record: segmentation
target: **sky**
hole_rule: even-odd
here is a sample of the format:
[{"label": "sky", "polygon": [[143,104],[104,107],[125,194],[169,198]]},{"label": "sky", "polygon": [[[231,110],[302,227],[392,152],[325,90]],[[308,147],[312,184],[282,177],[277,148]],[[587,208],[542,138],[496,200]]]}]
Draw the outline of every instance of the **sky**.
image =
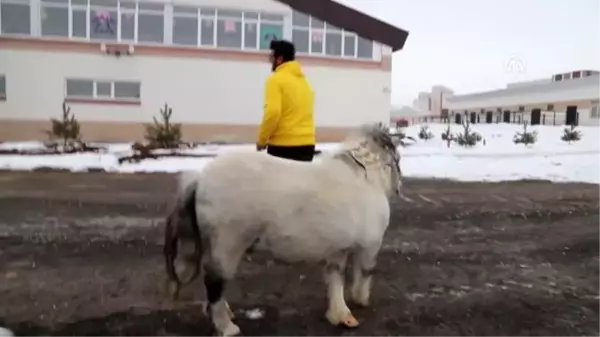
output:
[{"label": "sky", "polygon": [[577,70],[600,70],[600,0],[335,0],[410,32],[403,49],[394,53],[392,69],[392,105],[410,105],[420,91],[429,91],[433,85],[443,85],[461,94],[498,89],[512,82],[549,78],[552,74]]}]

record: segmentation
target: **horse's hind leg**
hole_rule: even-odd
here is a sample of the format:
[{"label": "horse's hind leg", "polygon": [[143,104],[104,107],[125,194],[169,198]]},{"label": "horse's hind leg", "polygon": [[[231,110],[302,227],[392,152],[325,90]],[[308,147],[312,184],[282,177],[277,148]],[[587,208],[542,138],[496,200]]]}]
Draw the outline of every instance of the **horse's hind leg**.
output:
[{"label": "horse's hind leg", "polygon": [[328,290],[329,307],[325,316],[332,325],[342,325],[351,328],[357,327],[359,324],[358,320],[353,316],[344,299],[344,274],[347,258],[347,254],[345,253],[340,253],[340,255],[328,260],[326,265],[325,274]]},{"label": "horse's hind leg", "polygon": [[378,249],[364,249],[364,248],[355,252],[353,259],[353,277],[351,289],[351,298],[353,302],[365,307],[369,305],[370,294],[372,278],[372,274],[375,266]]},{"label": "horse's hind leg", "polygon": [[225,288],[228,280],[232,279],[236,271],[238,263],[241,258],[241,253],[234,253],[229,249],[223,250],[225,247],[217,245],[204,262],[204,281],[208,303],[207,310],[212,324],[218,335],[227,336],[232,336],[240,333],[239,327],[232,322],[233,314],[227,302],[224,297]]}]

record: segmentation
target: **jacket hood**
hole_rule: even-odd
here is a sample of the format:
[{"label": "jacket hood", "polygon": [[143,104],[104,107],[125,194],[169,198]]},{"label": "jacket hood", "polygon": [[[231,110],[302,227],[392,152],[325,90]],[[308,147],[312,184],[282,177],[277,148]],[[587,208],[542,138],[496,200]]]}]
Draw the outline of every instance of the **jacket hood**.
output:
[{"label": "jacket hood", "polygon": [[280,65],[276,68],[276,72],[286,73],[292,75],[296,77],[304,77],[304,76],[300,63],[297,61],[289,61]]}]

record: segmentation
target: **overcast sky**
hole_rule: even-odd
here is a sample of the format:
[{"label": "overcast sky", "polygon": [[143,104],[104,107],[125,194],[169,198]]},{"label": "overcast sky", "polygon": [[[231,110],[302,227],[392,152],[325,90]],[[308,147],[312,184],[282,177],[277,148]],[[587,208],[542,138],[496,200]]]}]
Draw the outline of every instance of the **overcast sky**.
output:
[{"label": "overcast sky", "polygon": [[396,105],[411,105],[418,92],[427,91],[434,85],[439,84],[449,87],[459,94],[500,88],[511,82],[551,77],[553,73],[584,69],[600,70],[600,0],[336,0],[347,5],[407,30],[410,34],[403,50],[396,52],[393,57],[393,84],[392,103]]}]

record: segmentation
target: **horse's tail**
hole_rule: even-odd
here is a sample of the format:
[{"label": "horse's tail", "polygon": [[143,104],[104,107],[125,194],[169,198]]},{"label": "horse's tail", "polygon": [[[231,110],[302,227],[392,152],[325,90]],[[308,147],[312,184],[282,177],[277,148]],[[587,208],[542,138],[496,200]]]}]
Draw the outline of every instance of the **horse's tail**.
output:
[{"label": "horse's tail", "polygon": [[[167,218],[165,231],[163,253],[165,258],[166,268],[168,279],[167,290],[169,294],[173,299],[177,299],[181,286],[190,283],[200,275],[200,266],[203,253],[202,240],[196,212],[196,199],[197,183],[188,181],[186,186],[180,185],[178,198],[175,206]],[[184,243],[184,241],[192,241],[194,244],[194,252],[184,256],[185,272],[191,265],[192,269],[192,273],[186,280],[182,280],[176,272],[174,262],[178,255],[178,242]],[[185,183],[186,176],[182,176],[180,184]]]}]

